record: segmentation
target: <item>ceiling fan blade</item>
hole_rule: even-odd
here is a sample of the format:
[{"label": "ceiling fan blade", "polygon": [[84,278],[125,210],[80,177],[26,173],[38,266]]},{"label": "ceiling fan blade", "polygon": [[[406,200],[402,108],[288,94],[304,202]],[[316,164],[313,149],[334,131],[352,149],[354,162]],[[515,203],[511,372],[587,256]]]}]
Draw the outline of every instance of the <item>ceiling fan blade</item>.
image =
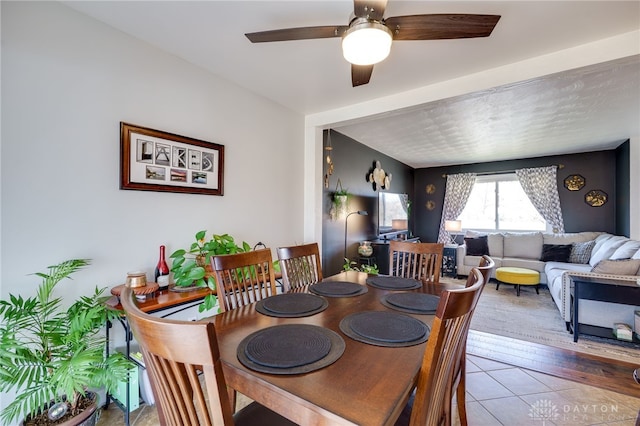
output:
[{"label": "ceiling fan blade", "polygon": [[348,27],[349,26],[317,26],[315,27],[306,27],[282,29],[258,32],[250,33],[246,33],[245,35],[252,43],[298,40],[341,37]]},{"label": "ceiling fan blade", "polygon": [[352,86],[354,87],[370,83],[369,82],[372,74],[373,69],[373,65],[353,65],[352,63],[351,68],[352,82]]},{"label": "ceiling fan blade", "polygon": [[454,14],[427,14],[425,15],[416,15],[392,17],[385,20],[385,23],[393,33],[393,40],[428,40],[485,37],[490,36],[501,15]]},{"label": "ceiling fan blade", "polygon": [[383,17],[386,8],[387,0],[354,0],[354,13],[355,17],[371,19],[381,21]]}]

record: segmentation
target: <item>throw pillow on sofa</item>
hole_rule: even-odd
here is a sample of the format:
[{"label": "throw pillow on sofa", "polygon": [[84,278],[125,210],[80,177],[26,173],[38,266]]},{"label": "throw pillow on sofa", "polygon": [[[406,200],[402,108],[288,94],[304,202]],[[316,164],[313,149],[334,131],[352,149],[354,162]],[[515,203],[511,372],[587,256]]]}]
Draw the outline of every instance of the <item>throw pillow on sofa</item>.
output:
[{"label": "throw pillow on sofa", "polygon": [[638,275],[638,271],[640,268],[640,259],[626,259],[622,260],[603,260],[599,262],[596,266],[594,266],[591,272],[606,274],[621,275]]},{"label": "throw pillow on sofa", "polygon": [[571,251],[569,258],[569,263],[584,264],[588,264],[591,257],[592,251],[595,245],[595,240],[585,242],[577,243],[573,243]]},{"label": "throw pillow on sofa", "polygon": [[466,254],[470,256],[479,256],[488,255],[489,253],[487,239],[487,235],[474,238],[465,237],[464,239],[466,247],[467,247]]},{"label": "throw pillow on sofa", "polygon": [[571,252],[572,248],[572,244],[562,245],[547,244],[543,244],[542,256],[540,260],[546,262],[550,261],[561,262],[568,262]]},{"label": "throw pillow on sofa", "polygon": [[629,259],[633,257],[640,249],[640,241],[632,240],[627,241],[617,249],[615,251],[609,258],[611,260]]},{"label": "throw pillow on sofa", "polygon": [[596,238],[596,244],[592,252],[591,258],[589,262],[592,267],[595,267],[600,261],[609,259],[614,252],[627,241],[629,241],[628,237],[612,235],[604,235]]}]

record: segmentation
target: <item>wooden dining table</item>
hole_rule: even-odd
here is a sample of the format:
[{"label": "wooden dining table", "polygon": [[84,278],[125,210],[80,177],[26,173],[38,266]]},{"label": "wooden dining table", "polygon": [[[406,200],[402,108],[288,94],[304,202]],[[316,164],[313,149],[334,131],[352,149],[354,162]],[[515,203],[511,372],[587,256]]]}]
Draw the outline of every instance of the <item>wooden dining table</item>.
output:
[{"label": "wooden dining table", "polygon": [[[367,293],[349,297],[328,297],[328,307],[324,311],[307,317],[291,318],[281,318],[264,315],[256,310],[255,303],[222,313],[211,318],[215,324],[226,381],[230,387],[301,425],[393,425],[406,403],[414,386],[421,363],[426,343],[403,347],[382,347],[353,340],[340,331],[339,323],[349,314],[366,311],[392,311],[380,302],[381,297],[390,292],[366,284],[367,274],[354,271],[348,271],[326,278],[325,281],[345,281],[358,283],[367,287]],[[245,367],[238,359],[237,349],[242,340],[252,333],[265,328],[284,324],[310,324],[327,328],[337,333],[344,339],[346,345],[343,355],[332,364],[315,371],[303,374],[287,375],[261,373]],[[439,294],[442,288],[438,285],[425,283],[421,288],[409,291]],[[435,316],[408,314],[430,326]],[[299,291],[309,292],[307,287]]]}]

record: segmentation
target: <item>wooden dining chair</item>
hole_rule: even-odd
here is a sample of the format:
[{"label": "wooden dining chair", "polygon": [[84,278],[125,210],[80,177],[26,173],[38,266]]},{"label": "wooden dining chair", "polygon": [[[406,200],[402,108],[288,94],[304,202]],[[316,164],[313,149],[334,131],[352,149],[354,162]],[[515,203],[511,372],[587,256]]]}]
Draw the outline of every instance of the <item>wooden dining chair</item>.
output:
[{"label": "wooden dining chair", "polygon": [[132,290],[126,287],[122,292],[120,300],[133,335],[139,344],[149,377],[153,393],[158,409],[160,424],[174,426],[253,425],[262,424],[291,426],[296,424],[257,403],[253,402],[234,414],[230,400],[222,367],[214,322],[202,322],[179,321],[151,316],[141,311],[136,304]]},{"label": "wooden dining chair", "polygon": [[271,252],[269,248],[240,253],[224,255],[216,255],[211,257],[211,264],[216,276],[216,286],[220,309],[223,312],[250,304],[276,294],[276,286]]},{"label": "wooden dining chair", "polygon": [[319,249],[317,243],[311,243],[309,244],[299,245],[287,247],[281,247],[277,249],[278,257],[283,278],[283,290],[285,293],[295,289],[316,283],[322,280],[322,273]]},{"label": "wooden dining chair", "polygon": [[426,243],[395,241],[390,241],[389,254],[389,274],[397,276],[416,279],[433,283],[439,283],[442,264],[444,244],[438,243]]},{"label": "wooden dining chair", "polygon": [[484,283],[484,287],[490,281],[491,273],[495,267],[495,261],[491,257],[487,255],[483,255],[480,260],[478,268],[483,275]]},{"label": "wooden dining chair", "polygon": [[[460,362],[457,370],[454,374],[454,387],[456,390],[456,398],[460,423],[461,426],[466,426],[468,422],[466,411],[466,340],[465,343],[461,348]],[[491,275],[491,271],[495,268],[495,263],[492,258],[487,255],[483,255],[480,260],[479,265],[477,268],[483,276],[483,283],[481,292],[489,281]],[[468,287],[474,284],[473,280],[468,279],[466,285]]]},{"label": "wooden dining chair", "polygon": [[460,289],[444,290],[440,296],[440,300],[430,332],[418,377],[415,393],[401,414],[396,425],[422,426],[427,425],[451,425],[451,410],[455,376],[461,360],[462,349],[465,345],[472,316],[484,284],[482,273],[476,268],[472,268],[468,278],[468,286]]}]

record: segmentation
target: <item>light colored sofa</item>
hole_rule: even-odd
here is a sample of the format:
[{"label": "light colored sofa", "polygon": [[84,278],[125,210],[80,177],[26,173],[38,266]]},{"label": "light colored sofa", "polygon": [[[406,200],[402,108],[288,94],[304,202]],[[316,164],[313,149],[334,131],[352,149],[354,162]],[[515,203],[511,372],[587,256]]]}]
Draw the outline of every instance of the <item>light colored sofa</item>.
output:
[{"label": "light colored sofa", "polygon": [[[496,263],[496,267],[521,267],[535,270],[540,273],[540,283],[548,286],[552,297],[569,329],[571,318],[571,276],[587,276],[634,281],[640,279],[638,270],[630,274],[626,271],[622,274],[617,273],[623,265],[629,266],[640,264],[640,241],[632,240],[628,238],[599,232],[588,232],[557,234],[534,233],[490,233],[486,235],[489,254]],[[584,300],[580,300],[580,323],[612,328],[615,322],[622,322],[634,326],[634,311],[640,310],[640,303],[626,305]],[[575,247],[595,240],[587,263],[575,263],[552,261],[542,261],[543,247],[569,245]],[[468,255],[466,243],[457,247],[457,275],[468,275],[472,267],[477,266],[481,256]],[[633,261],[612,262],[612,260],[637,259]],[[496,278],[494,270],[492,277]]]}]

